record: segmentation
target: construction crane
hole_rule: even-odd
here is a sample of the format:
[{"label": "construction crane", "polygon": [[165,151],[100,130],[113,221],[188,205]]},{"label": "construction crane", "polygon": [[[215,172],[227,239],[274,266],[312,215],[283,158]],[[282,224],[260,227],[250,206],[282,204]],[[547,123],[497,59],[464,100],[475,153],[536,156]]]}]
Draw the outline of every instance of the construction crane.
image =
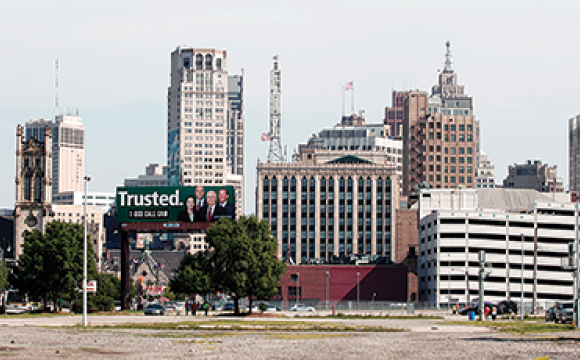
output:
[{"label": "construction crane", "polygon": [[280,163],[285,162],[285,156],[282,150],[281,137],[281,71],[278,65],[278,55],[273,57],[273,68],[270,73],[270,128],[269,132],[270,140],[267,163]]}]

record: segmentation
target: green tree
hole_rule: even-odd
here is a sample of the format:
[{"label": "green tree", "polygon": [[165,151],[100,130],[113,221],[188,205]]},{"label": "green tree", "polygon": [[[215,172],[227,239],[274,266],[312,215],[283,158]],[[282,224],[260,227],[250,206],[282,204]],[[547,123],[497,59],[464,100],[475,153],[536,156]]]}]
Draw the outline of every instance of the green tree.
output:
[{"label": "green tree", "polygon": [[242,216],[237,223],[226,219],[219,221],[208,229],[206,233],[206,241],[211,249],[205,252],[210,261],[214,290],[228,290],[233,293],[235,308],[235,313],[239,313],[239,299],[247,296],[250,300],[250,312],[252,305],[253,297],[269,300],[272,296],[276,294],[279,283],[279,277],[285,273],[285,266],[283,262],[276,258],[277,250],[277,240],[273,237],[268,224],[265,220],[260,221],[254,216]]},{"label": "green tree", "polygon": [[6,262],[2,260],[0,260],[0,291],[3,290],[7,289],[10,283],[8,278],[9,272]]},{"label": "green tree", "polygon": [[212,291],[211,267],[209,265],[208,252],[199,252],[193,255],[189,254],[185,255],[180,264],[176,274],[170,282],[169,287],[173,293],[192,294],[206,294]]},{"label": "green tree", "polygon": [[[56,221],[48,223],[44,235],[35,230],[26,235],[18,267],[17,286],[19,290],[32,296],[42,298],[46,309],[48,300],[52,300],[55,305],[60,304],[59,299],[73,300],[76,296],[78,289],[82,287],[83,267],[83,226],[76,224],[72,224]],[[96,279],[97,273],[96,266],[92,256],[93,252],[92,243],[87,236],[88,272],[88,279]],[[58,311],[57,305],[54,309]]]}]

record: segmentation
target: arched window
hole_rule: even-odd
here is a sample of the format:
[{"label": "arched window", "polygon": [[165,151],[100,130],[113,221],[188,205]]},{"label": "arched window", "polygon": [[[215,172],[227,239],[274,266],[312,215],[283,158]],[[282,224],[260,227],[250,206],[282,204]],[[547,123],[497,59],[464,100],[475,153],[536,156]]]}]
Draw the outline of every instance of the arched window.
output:
[{"label": "arched window", "polygon": [[263,186],[265,190],[268,190],[269,188],[269,180],[266,176],[263,181]]},{"label": "arched window", "polygon": [[221,58],[217,58],[216,61],[216,69],[218,70],[222,70],[222,60]]},{"label": "arched window", "polygon": [[203,56],[201,54],[197,54],[196,57],[196,69],[200,70],[203,69]]},{"label": "arched window", "polygon": [[205,57],[205,70],[212,70],[213,68],[213,59],[212,55],[208,54]]}]

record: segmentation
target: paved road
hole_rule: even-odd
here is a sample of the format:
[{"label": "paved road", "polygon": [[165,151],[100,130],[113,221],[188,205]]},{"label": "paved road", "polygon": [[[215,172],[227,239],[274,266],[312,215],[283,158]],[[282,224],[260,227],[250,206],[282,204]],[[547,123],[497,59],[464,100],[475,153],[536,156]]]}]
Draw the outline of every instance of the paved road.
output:
[{"label": "paved road", "polygon": [[[27,318],[0,317],[0,356],[29,359],[72,357],[80,358],[137,359],[199,358],[208,359],[284,359],[288,358],[305,359],[463,359],[534,359],[545,356],[555,359],[580,359],[580,344],[573,338],[565,338],[575,335],[570,333],[545,336],[512,336],[493,332],[485,328],[445,325],[433,320],[364,320],[312,319],[318,321],[406,328],[410,332],[382,333],[321,333],[303,332],[266,333],[199,331],[106,330],[71,328],[66,326],[80,324],[81,316],[55,316],[57,317]],[[204,316],[192,317],[167,316],[162,317],[126,316],[89,316],[92,325],[137,322],[208,321]],[[295,321],[289,317],[286,321]]]}]

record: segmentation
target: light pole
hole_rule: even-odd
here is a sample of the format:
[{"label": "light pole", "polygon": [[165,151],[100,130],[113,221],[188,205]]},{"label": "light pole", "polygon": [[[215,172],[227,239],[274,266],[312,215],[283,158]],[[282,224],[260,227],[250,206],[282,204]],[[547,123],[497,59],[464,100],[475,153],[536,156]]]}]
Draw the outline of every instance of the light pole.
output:
[{"label": "light pole", "polygon": [[91,180],[90,176],[84,175],[84,209],[83,220],[84,224],[83,245],[83,305],[82,326],[85,327],[88,325],[87,316],[87,215],[87,196],[88,184]]},{"label": "light pole", "polygon": [[329,302],[329,284],[330,272],[328,271],[326,271],[326,310],[328,310]]},{"label": "light pole", "polygon": [[520,315],[522,322],[524,318],[524,237],[523,233],[520,234],[521,238],[521,304]]},{"label": "light pole", "polygon": [[360,273],[361,272],[358,272],[356,273],[357,277],[357,310],[359,310],[360,293],[359,285]]},{"label": "light pole", "polygon": [[450,271],[451,273],[450,264],[450,254],[447,254],[448,260],[447,262],[448,266],[448,294],[447,298],[448,308],[448,315],[450,312]]},{"label": "light pole", "polygon": [[296,297],[296,305],[300,304],[299,303],[300,287],[300,275],[301,274],[297,273],[297,280]]}]

